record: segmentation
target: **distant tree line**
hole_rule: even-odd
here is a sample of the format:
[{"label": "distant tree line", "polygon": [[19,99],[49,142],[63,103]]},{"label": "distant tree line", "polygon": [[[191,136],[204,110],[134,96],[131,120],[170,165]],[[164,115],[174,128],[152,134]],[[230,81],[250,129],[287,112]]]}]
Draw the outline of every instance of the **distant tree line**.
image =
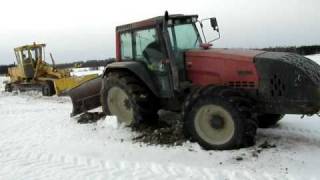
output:
[{"label": "distant tree line", "polygon": [[280,47],[272,47],[264,48],[261,50],[276,52],[287,52],[296,53],[302,55],[308,55],[320,53],[320,45],[313,45],[311,46],[303,46],[295,47],[297,46]]},{"label": "distant tree line", "polygon": [[90,67],[94,67],[105,66],[110,62],[116,60],[113,58],[107,58],[109,59],[101,60],[93,60],[81,61],[77,61],[69,63],[67,63],[57,64],[56,67],[61,69],[72,68]]}]

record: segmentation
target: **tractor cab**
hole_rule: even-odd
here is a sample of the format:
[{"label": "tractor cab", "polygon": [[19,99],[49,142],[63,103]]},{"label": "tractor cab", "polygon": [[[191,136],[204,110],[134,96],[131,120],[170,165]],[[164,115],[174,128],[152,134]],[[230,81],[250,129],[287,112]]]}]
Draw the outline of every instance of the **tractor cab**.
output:
[{"label": "tractor cab", "polygon": [[46,45],[44,44],[35,44],[35,43],[31,45],[27,45],[15,48],[14,50],[16,58],[17,63],[20,68],[22,68],[25,76],[25,78],[33,78],[36,70],[37,65],[44,61],[44,49]]},{"label": "tractor cab", "polygon": [[[180,14],[176,15],[170,15],[170,17],[167,12],[164,16],[160,16],[142,21],[125,25],[119,26],[116,29],[116,40],[117,42],[116,53],[118,61],[137,61],[146,65],[155,83],[160,91],[160,96],[165,97],[173,97],[175,91],[181,91],[187,83],[186,70],[186,65],[184,57],[184,52],[188,50],[203,47],[209,47],[204,35],[203,30],[202,31],[205,43],[203,42],[197,27],[197,23],[199,23],[202,30],[202,21],[198,21],[198,15],[184,15]],[[215,18],[210,18],[211,25],[216,30],[218,30]]]}]

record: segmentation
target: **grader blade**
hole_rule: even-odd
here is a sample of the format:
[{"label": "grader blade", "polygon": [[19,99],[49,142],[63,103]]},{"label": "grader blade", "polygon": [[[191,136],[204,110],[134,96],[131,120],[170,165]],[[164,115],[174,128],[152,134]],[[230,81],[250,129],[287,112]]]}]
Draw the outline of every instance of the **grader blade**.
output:
[{"label": "grader blade", "polygon": [[89,80],[97,78],[99,76],[96,74],[92,74],[90,75],[81,76],[77,77],[75,76],[67,77],[59,79],[55,79],[54,81],[55,91],[58,96],[63,95],[67,95],[68,91],[74,88],[79,86]]},{"label": "grader blade", "polygon": [[68,94],[71,98],[73,106],[73,110],[70,116],[74,116],[83,113],[87,111],[98,107],[101,106],[100,98],[100,94],[102,79],[100,76],[96,78],[88,81],[68,91]]}]

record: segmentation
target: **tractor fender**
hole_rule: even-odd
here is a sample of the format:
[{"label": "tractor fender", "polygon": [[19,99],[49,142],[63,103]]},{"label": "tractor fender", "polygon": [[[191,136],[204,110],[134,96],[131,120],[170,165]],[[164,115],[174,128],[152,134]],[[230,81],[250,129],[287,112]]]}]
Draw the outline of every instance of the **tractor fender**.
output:
[{"label": "tractor fender", "polygon": [[103,73],[103,77],[107,75],[109,71],[119,70],[124,71],[128,71],[132,73],[140,79],[151,91],[156,97],[160,97],[159,91],[157,89],[153,79],[150,77],[152,77],[149,70],[148,70],[146,65],[144,63],[136,61],[123,61],[121,62],[114,62],[107,65]]}]

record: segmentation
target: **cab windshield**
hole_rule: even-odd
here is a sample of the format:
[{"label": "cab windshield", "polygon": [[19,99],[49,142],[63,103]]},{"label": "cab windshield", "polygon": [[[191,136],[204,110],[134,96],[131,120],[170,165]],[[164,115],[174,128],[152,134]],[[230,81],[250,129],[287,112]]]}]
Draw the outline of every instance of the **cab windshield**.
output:
[{"label": "cab windshield", "polygon": [[200,44],[201,39],[199,36],[196,26],[193,24],[178,24],[180,25],[175,25],[168,27],[169,34],[172,47],[174,51],[181,51],[196,48],[198,48]]}]

